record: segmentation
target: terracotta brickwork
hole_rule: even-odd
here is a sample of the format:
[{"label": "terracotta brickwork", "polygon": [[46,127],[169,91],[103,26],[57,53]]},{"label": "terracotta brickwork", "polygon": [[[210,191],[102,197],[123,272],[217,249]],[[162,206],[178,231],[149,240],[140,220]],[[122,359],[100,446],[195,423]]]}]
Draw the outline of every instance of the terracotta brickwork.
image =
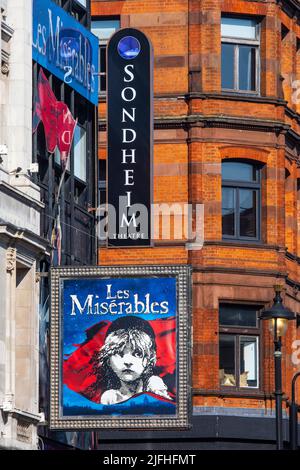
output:
[{"label": "terracotta brickwork", "polygon": [[[153,248],[133,249],[99,249],[99,264],[107,265],[134,264],[190,263],[193,267],[193,375],[194,405],[266,409],[273,408],[272,392],[274,388],[273,341],[266,325],[261,325],[260,365],[261,385],[258,393],[221,391],[219,383],[219,303],[223,301],[258,304],[268,306],[272,304],[274,284],[282,284],[285,288],[283,297],[286,306],[300,314],[300,197],[298,188],[299,170],[300,104],[294,101],[297,92],[294,81],[300,80],[300,26],[294,19],[292,4],[238,0],[150,0],[111,1],[93,0],[92,15],[96,18],[120,17],[121,27],[135,27],[142,30],[151,40],[154,50],[154,114],[155,118],[154,147],[154,203],[204,204],[204,245],[202,250],[186,250],[184,234],[174,233],[169,243],[163,240],[158,226],[159,218],[155,219],[155,242]],[[222,188],[221,163],[228,158],[257,161],[263,166],[261,188],[261,243],[241,243],[222,240]],[[260,19],[260,95],[256,96],[223,93],[221,89],[221,17],[223,13],[253,16]],[[291,378],[300,367],[292,364],[292,343],[299,335],[294,324],[290,324],[283,342],[283,387],[286,398],[290,397]],[[99,158],[106,159],[105,98],[99,100]]]}]

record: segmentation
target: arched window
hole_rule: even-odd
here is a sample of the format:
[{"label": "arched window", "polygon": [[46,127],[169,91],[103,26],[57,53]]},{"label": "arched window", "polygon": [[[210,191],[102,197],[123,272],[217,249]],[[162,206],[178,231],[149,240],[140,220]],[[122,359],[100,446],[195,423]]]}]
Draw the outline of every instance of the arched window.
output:
[{"label": "arched window", "polygon": [[227,160],[222,162],[222,234],[224,239],[260,240],[260,216],[261,184],[261,165],[240,161]]}]

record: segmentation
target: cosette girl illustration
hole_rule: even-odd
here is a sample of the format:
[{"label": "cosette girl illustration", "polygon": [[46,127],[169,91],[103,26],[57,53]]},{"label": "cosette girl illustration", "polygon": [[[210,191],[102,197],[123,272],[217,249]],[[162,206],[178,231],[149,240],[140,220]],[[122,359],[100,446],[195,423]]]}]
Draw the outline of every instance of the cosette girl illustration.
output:
[{"label": "cosette girl illustration", "polygon": [[140,393],[145,392],[151,392],[157,395],[165,398],[171,400],[167,387],[162,378],[154,374],[154,370],[156,362],[156,345],[154,332],[149,322],[138,317],[130,316],[121,317],[113,322],[108,329],[106,335],[105,342],[99,352],[97,368],[99,372],[99,378],[101,382],[101,387],[103,391],[101,398],[101,404],[110,405],[123,402]]}]

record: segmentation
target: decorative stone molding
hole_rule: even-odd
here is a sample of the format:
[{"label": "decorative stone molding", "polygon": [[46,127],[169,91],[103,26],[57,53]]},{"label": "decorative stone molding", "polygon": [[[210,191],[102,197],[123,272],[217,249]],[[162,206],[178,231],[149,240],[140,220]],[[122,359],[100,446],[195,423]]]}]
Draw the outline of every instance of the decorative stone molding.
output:
[{"label": "decorative stone molding", "polygon": [[13,410],[14,406],[14,394],[12,393],[9,393],[5,394],[4,400],[0,407],[4,412],[10,412]]},{"label": "decorative stone molding", "polygon": [[5,75],[8,75],[9,71],[9,49],[7,44],[13,35],[14,31],[6,22],[5,20],[5,16],[3,14],[1,21],[0,26],[1,24],[1,73]]},{"label": "decorative stone molding", "polygon": [[32,424],[24,420],[20,419],[18,419],[17,422],[17,439],[20,441],[30,443],[32,439]]},{"label": "decorative stone molding", "polygon": [[8,75],[9,69],[9,68],[8,64],[5,64],[5,63],[1,65],[1,70],[2,74],[7,75]]},{"label": "decorative stone molding", "polygon": [[293,289],[293,293],[294,297],[297,297],[298,294],[300,289],[298,288],[300,287],[295,284],[292,289]]},{"label": "decorative stone molding", "polygon": [[7,75],[8,75],[9,69],[9,63],[8,65],[9,58],[9,54],[5,53],[5,51],[1,51],[1,70],[2,74]]},{"label": "decorative stone molding", "polygon": [[16,249],[11,247],[7,249],[6,260],[6,269],[8,273],[12,274],[13,270],[14,271],[16,264]]},{"label": "decorative stone molding", "polygon": [[7,42],[12,38],[14,32],[13,28],[10,27],[6,22],[2,20],[1,23],[1,39]]}]

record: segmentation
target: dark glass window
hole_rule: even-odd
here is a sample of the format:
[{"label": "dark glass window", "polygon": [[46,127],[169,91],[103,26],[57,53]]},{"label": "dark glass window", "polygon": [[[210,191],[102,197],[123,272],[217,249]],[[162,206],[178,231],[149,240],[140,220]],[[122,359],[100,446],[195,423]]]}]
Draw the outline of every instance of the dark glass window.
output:
[{"label": "dark glass window", "polygon": [[240,304],[220,304],[219,311],[219,323],[220,327],[219,344],[219,378],[221,387],[232,387],[237,390],[247,388],[259,388],[259,340],[260,332],[258,326],[258,312],[263,307],[255,305],[252,306]]},{"label": "dark glass window", "polygon": [[92,20],[92,24],[91,29],[93,33],[98,37],[99,41],[99,94],[105,94],[106,90],[106,76],[107,72],[106,63],[106,54],[107,44],[110,38],[120,27],[120,19],[96,19]]},{"label": "dark glass window", "polygon": [[220,325],[225,326],[257,327],[257,312],[259,308],[258,306],[250,306],[242,304],[221,304],[219,310],[219,319]]},{"label": "dark glass window", "polygon": [[85,26],[88,27],[88,19],[87,10],[89,6],[88,1],[89,0],[53,0],[53,1],[71,15],[79,22]]},{"label": "dark glass window", "polygon": [[238,87],[240,90],[251,91],[255,91],[256,87],[256,48],[248,46],[239,46],[238,50],[239,54],[238,67],[239,65],[238,82]]},{"label": "dark glass window", "polygon": [[105,230],[107,218],[106,205],[107,200],[106,199],[106,160],[100,159],[98,165],[98,176],[99,174],[98,183],[98,204],[99,202],[98,211],[98,238],[100,245],[106,245],[106,239]]},{"label": "dark glass window", "polygon": [[236,226],[235,217],[235,209],[236,205],[235,200],[235,192],[233,188],[222,188],[222,231],[223,235],[226,235],[234,237],[235,233],[235,224]]},{"label": "dark glass window", "polygon": [[235,386],[236,382],[235,375],[236,377],[235,364],[235,336],[231,335],[220,335],[219,342],[219,361],[220,383],[223,386]]},{"label": "dark glass window", "polygon": [[257,191],[249,189],[239,189],[239,219],[240,237],[251,237],[255,238],[257,233],[257,216],[256,218],[257,210]]},{"label": "dark glass window", "polygon": [[104,92],[105,92],[106,88],[106,76],[107,72],[106,61],[106,50],[107,46],[103,44],[102,43],[99,47],[99,70],[101,71],[99,77],[99,93]]},{"label": "dark glass window", "polygon": [[99,178],[99,189],[98,200],[99,204],[104,205],[106,204],[106,160],[100,159],[99,162],[98,170]]},{"label": "dark glass window", "polygon": [[244,162],[228,161],[222,162],[222,234],[224,238],[259,240],[260,236],[259,218],[260,216],[260,168],[256,165]]},{"label": "dark glass window", "polygon": [[222,54],[221,58],[222,68],[222,88],[230,89],[234,89],[235,78],[234,77],[234,45],[230,44],[222,44]]},{"label": "dark glass window", "polygon": [[260,43],[259,36],[259,29],[257,21],[252,19],[223,17],[221,21],[222,48],[221,63],[221,67],[222,89],[234,91],[249,92],[258,92],[259,88],[259,47]]}]

